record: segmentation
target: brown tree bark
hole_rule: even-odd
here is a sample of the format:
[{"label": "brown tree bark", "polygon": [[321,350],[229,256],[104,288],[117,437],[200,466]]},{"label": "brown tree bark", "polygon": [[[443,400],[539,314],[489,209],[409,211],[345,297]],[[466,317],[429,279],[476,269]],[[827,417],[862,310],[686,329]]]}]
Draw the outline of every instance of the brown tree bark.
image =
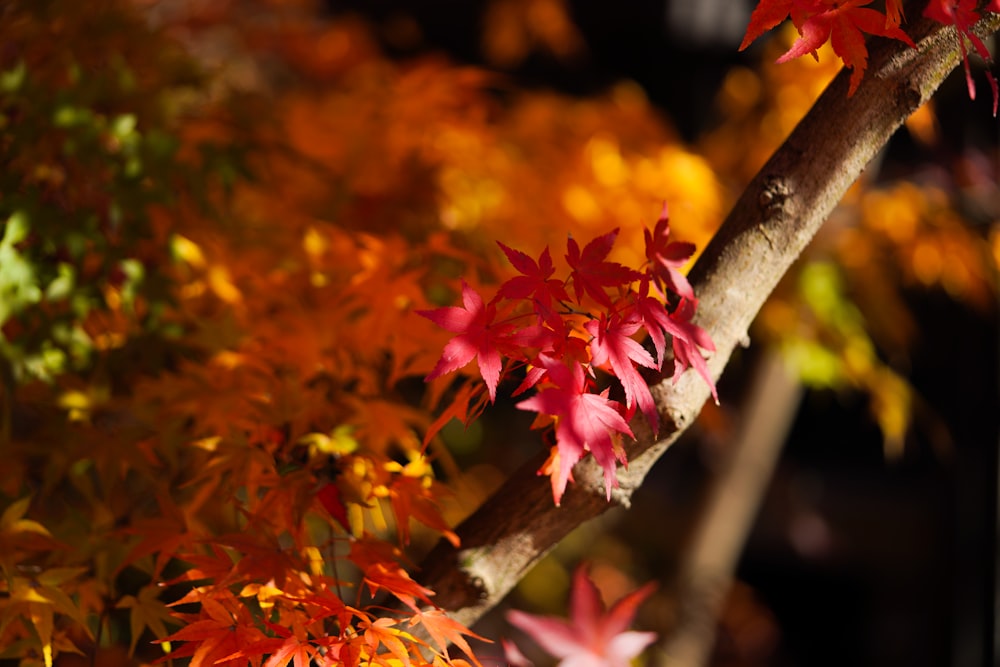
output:
[{"label": "brown tree bark", "polygon": [[[849,72],[840,72],[802,121],[751,182],[688,276],[700,300],[696,322],[708,331],[718,348],[708,363],[714,377],[719,378],[736,346],[748,344],[748,328],[770,293],[869,162],[913,111],[926,102],[961,59],[956,33],[921,17],[922,4],[910,5],[907,31],[918,46],[914,50],[897,41],[875,40],[870,43],[870,61],[864,79],[852,98],[847,96]],[[545,456],[526,462],[494,495],[456,529],[462,544],[457,550],[443,540],[427,557],[417,578],[437,592],[435,602],[468,626],[496,605],[538,560],[575,527],[615,506],[626,506],[653,464],[696,418],[710,392],[696,373],[687,372],[675,383],[668,379],[653,388],[661,419],[660,433],[655,437],[640,419],[632,423],[638,439],[627,447],[629,466],[618,473],[621,486],[607,503],[601,471],[590,456],[574,467],[575,483],[569,486],[560,507],[554,507],[548,480],[535,475]],[[990,14],[976,26],[978,34],[985,36],[1000,30],[1000,14]]]}]

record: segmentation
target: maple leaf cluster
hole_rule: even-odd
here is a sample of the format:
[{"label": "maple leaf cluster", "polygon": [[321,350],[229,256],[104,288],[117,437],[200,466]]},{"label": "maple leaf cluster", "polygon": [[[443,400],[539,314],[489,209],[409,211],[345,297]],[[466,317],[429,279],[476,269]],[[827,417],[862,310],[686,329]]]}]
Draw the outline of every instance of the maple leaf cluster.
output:
[{"label": "maple leaf cluster", "polygon": [[[653,230],[644,232],[646,261],[641,271],[607,260],[619,232],[618,228],[594,239],[582,248],[571,236],[567,242],[568,278],[553,279],[556,269],[547,246],[537,259],[498,242],[502,252],[520,274],[502,283],[489,303],[468,283],[462,285],[462,305],[417,312],[455,335],[446,345],[427,382],[477,361],[483,384],[479,391],[462,391],[426,435],[429,439],[451,416],[469,420],[469,403],[476,405],[475,416],[488,400],[494,402],[500,380],[522,369],[525,377],[513,393],[514,397],[534,388],[538,393],[517,403],[517,408],[538,413],[537,425],[554,425],[555,445],[543,471],[550,476],[555,503],[559,505],[575,464],[589,451],[603,469],[608,500],[617,484],[617,463],[627,464],[620,437],[635,438],[628,422],[639,409],[656,432],[659,419],[653,396],[640,368],[660,372],[667,358],[667,336],[671,340],[674,382],[688,368],[694,367],[719,398],[702,353],[715,351],[708,334],[692,322],[698,300],[680,269],[696,250],[692,244],[672,241],[666,205]],[[625,401],[610,397],[611,386],[600,388],[598,369],[618,379]],[[651,342],[655,357],[636,338],[645,333]]]},{"label": "maple leaf cluster", "polygon": [[[0,119],[7,117],[18,165],[44,178],[35,204],[13,170],[0,215],[0,281],[23,283],[39,296],[0,305],[0,361],[5,377],[0,422],[9,425],[12,414],[45,414],[28,429],[0,429],[0,447],[7,457],[0,484],[0,653],[17,664],[53,667],[64,653],[89,653],[88,663],[103,664],[108,636],[126,659],[147,664],[161,655],[191,665],[466,664],[449,656],[449,644],[470,652],[465,628],[433,606],[433,593],[409,577],[405,547],[426,537],[423,528],[457,541],[439,505],[443,490],[419,441],[428,413],[398,389],[399,379],[429,373],[446,336],[431,323],[412,316],[412,309],[433,307],[424,294],[443,278],[437,268],[449,261],[474,263],[428,222],[439,217],[422,184],[433,170],[408,128],[459,125],[458,99],[469,99],[478,81],[443,65],[405,75],[368,51],[361,27],[338,24],[328,30],[351,37],[350,57],[391,73],[384,88],[340,81],[343,115],[356,120],[358,105],[417,99],[365,127],[304,136],[299,113],[321,116],[316,98],[284,91],[269,98],[267,118],[288,123],[280,140],[251,95],[241,97],[237,114],[226,95],[175,118],[168,79],[180,78],[187,94],[197,64],[133,2],[105,0],[89,5],[57,0],[40,13],[32,2],[6,4],[0,22],[16,48],[0,54]],[[72,323],[69,342],[88,344],[79,366],[45,349],[46,373],[17,372],[37,367],[26,323],[50,323],[50,313]],[[337,144],[346,135],[364,142],[373,167],[339,170]],[[210,30],[214,21],[245,35],[242,6],[191,19],[195,29]],[[345,183],[347,205],[319,210],[332,182]],[[307,13],[266,28],[316,33]],[[431,79],[440,95],[397,94],[398,89]],[[413,169],[390,183],[383,165],[396,159]],[[396,230],[400,209],[417,221],[409,238]],[[285,50],[322,40],[291,37],[275,41]],[[123,255],[134,275],[109,277]],[[265,187],[243,177],[249,169],[268,174]],[[123,253],[114,255],[93,239],[113,240]],[[131,156],[148,172],[126,174]],[[376,230],[374,207],[392,222]],[[187,22],[184,3],[176,3],[178,21]],[[53,284],[41,270],[59,265]],[[51,128],[57,110],[67,128]],[[82,361],[100,358],[99,373]],[[221,209],[241,224],[222,222]]]},{"label": "maple leaf cluster", "polygon": [[[872,0],[761,0],[753,12],[740,49],[744,49],[763,34],[790,18],[801,36],[787,52],[778,58],[779,64],[809,53],[816,57],[819,48],[829,42],[846,67],[852,70],[848,94],[853,95],[864,76],[868,57],[865,35],[875,35],[899,40],[914,48],[915,44],[900,27],[904,19],[902,0],[886,0],[884,13],[867,7]],[[975,86],[971,72],[966,45],[966,39],[985,62],[991,63],[989,51],[979,37],[972,32],[973,25],[981,18],[977,0],[930,0],[924,11],[924,15],[944,25],[955,27],[961,49],[970,99],[975,99]],[[996,79],[987,71],[987,78],[993,94],[993,115],[997,114],[999,95]],[[991,0],[985,11],[1000,12],[1000,0]]]},{"label": "maple leaf cluster", "polygon": [[[348,559],[362,570],[362,583],[370,596],[391,594],[408,610],[392,617],[384,609],[362,604],[361,589],[353,603],[344,601],[345,582],[322,572],[323,555],[313,546],[297,552],[276,552],[270,544],[248,535],[231,535],[213,539],[211,553],[195,552],[180,555],[193,566],[172,583],[211,581],[211,585],[197,585],[170,607],[199,604],[197,612],[174,612],[169,620],[184,622],[179,630],[158,640],[170,651],[164,659],[191,657],[191,665],[247,665],[268,667],[317,665],[438,665],[469,666],[468,661],[448,658],[448,645],[453,642],[477,664],[465,636],[483,639],[432,606],[432,591],[418,584],[400,567],[392,550],[379,540],[368,538],[353,542]],[[253,580],[256,572],[268,570],[279,575],[263,583]],[[417,624],[425,630],[431,642],[421,640],[412,633]],[[244,559],[233,566],[230,548],[244,553]],[[429,650],[434,655],[429,662],[422,652]],[[175,649],[171,642],[183,642]]]},{"label": "maple leaf cluster", "polygon": [[[184,574],[162,583],[190,589],[161,612],[182,628],[168,635],[149,623],[170,659],[191,657],[191,665],[293,665],[466,664],[447,655],[450,643],[472,655],[464,635],[475,636],[433,606],[432,592],[409,577],[403,548],[410,544],[414,520],[458,543],[438,505],[442,490],[416,435],[425,418],[396,395],[394,375],[416,362],[424,375],[433,364],[408,351],[414,342],[386,332],[401,331],[407,318],[438,334],[431,323],[409,316],[411,300],[425,306],[410,254],[376,238],[309,222],[283,250],[283,269],[259,272],[267,260],[252,250],[235,250],[196,233],[179,245],[188,288],[179,298],[178,313],[198,335],[206,360],[181,362],[175,371],[143,385],[136,396],[168,433],[174,423],[182,443],[194,434],[206,434],[185,444],[184,491],[156,484],[160,518],[131,521],[125,535],[139,537],[120,568],[146,567],[153,560],[152,580],[161,581],[168,564],[183,564]],[[216,338],[220,331],[199,324],[213,321],[219,308],[242,333],[236,340]],[[393,358],[393,363],[380,366],[368,357]],[[422,336],[420,326],[409,326],[410,336]],[[437,255],[429,249],[424,262],[432,265]],[[385,609],[391,603],[406,611],[393,614]]]},{"label": "maple leaf cluster", "polygon": [[[3,323],[4,341],[19,345],[28,337],[22,324],[61,314],[74,323],[72,341],[90,338],[99,369],[53,364],[52,384],[22,382],[6,410],[45,417],[1,436],[8,463],[1,478],[0,542],[17,547],[0,555],[0,644],[25,665],[52,664],[69,652],[92,653],[96,664],[106,664],[96,638],[115,636],[123,657],[147,664],[161,655],[191,665],[464,664],[447,653],[446,644],[467,651],[465,628],[433,606],[433,594],[410,577],[406,548],[441,535],[456,543],[451,527],[468,492],[458,483],[451,501],[431,465],[461,483],[463,472],[421,442],[441,396],[436,387],[414,397],[407,380],[431,373],[450,334],[413,311],[433,308],[458,275],[492,275],[493,263],[468,249],[500,227],[520,243],[538,245],[579,225],[627,225],[663,182],[693,228],[706,235],[719,213],[719,185],[702,162],[671,140],[649,105],[634,94],[598,101],[600,113],[578,114],[585,102],[530,94],[499,118],[492,116],[483,73],[433,60],[402,65],[381,57],[367,28],[353,20],[313,23],[297,3],[274,22],[247,19],[286,3],[246,0],[206,14],[198,3],[173,2],[177,14],[140,15],[133,2],[101,0],[110,17],[67,0],[55,0],[50,12],[63,20],[51,26],[30,2],[17,3],[1,18],[28,57],[19,65],[20,48],[0,57],[0,98],[17,110],[43,92],[64,107],[77,99],[81,134],[96,130],[103,150],[128,164],[132,143],[141,139],[164,154],[141,155],[149,173],[124,183],[124,227],[101,227],[142,263],[127,280],[103,281],[95,295],[103,307],[85,313],[61,307],[57,289],[40,285],[46,297]],[[174,104],[153,73],[167,51],[195,70],[170,34],[194,38],[217,29],[248,46],[230,59],[251,70],[263,61],[295,69],[308,85],[283,84],[265,93],[227,96],[225,72],[209,77],[221,92],[191,108]],[[48,155],[65,137],[46,128],[56,109],[43,106],[38,114],[18,113],[12,129],[27,173],[42,179],[54,226],[75,238],[87,227],[67,226],[64,204],[90,219],[106,172],[78,161],[81,151]],[[515,344],[541,349],[577,292],[572,282],[536,289],[534,276],[522,274],[496,308],[496,322],[537,301],[548,309],[537,327],[515,326],[496,343],[503,355],[525,355]],[[596,247],[578,248],[579,300],[604,316],[606,365],[635,363],[617,355],[615,335],[632,327],[594,299],[615,302],[625,293],[601,283]],[[0,253],[15,258],[53,250],[33,203],[28,216],[5,209],[7,232]],[[120,103],[105,101],[107,66],[124,47],[131,71],[114,78],[143,84]],[[74,296],[92,276],[81,271],[53,283]],[[103,266],[101,246],[74,244],[86,266]],[[120,35],[93,28],[130,15],[137,27]],[[84,62],[76,87],[67,90],[63,78],[70,62]],[[528,147],[513,164],[497,159],[510,143]],[[537,183],[534,173],[555,168],[563,187]],[[540,366],[540,390],[557,387]],[[20,281],[17,262],[6,262],[8,278]],[[149,182],[166,189],[132,196]],[[501,194],[485,205],[479,187]],[[502,355],[496,384],[511,370]],[[580,314],[571,327],[589,337]],[[163,30],[150,35],[149,23],[163,20]],[[111,627],[127,615],[126,632]]]}]

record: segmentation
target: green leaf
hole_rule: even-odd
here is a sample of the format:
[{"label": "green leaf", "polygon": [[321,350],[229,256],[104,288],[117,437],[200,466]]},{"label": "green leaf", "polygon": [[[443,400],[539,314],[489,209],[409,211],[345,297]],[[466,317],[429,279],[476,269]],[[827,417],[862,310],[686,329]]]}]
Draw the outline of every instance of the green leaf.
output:
[{"label": "green leaf", "polygon": [[135,114],[122,114],[115,117],[112,122],[110,128],[111,133],[116,137],[120,139],[125,139],[135,131],[137,120]]},{"label": "green leaf", "polygon": [[27,238],[30,229],[28,216],[22,211],[17,211],[7,220],[3,238],[0,242],[0,326],[26,306],[41,301],[42,293],[34,265],[23,256],[16,245]]},{"label": "green leaf", "polygon": [[0,92],[7,93],[12,93],[20,89],[26,79],[27,69],[23,60],[20,60],[15,66],[0,73]]},{"label": "green leaf", "polygon": [[60,301],[68,298],[73,290],[75,285],[75,274],[74,267],[67,263],[60,263],[57,268],[57,276],[50,282],[45,291],[46,300],[55,301]]}]

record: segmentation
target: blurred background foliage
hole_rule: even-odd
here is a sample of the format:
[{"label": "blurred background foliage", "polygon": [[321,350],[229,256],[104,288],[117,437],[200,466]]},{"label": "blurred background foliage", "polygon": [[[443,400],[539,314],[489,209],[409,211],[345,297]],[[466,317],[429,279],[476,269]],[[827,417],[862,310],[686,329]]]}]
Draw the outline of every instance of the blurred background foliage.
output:
[{"label": "blurred background foliage", "polygon": [[[561,0],[12,0],[0,8],[0,364],[6,597],[1,600],[0,658],[44,665],[44,633],[50,633],[61,663],[98,654],[100,664],[140,664],[161,650],[144,642],[166,634],[164,603],[146,585],[155,583],[181,542],[135,551],[150,523],[169,519],[185,541],[255,526],[281,544],[281,529],[263,526],[276,506],[303,519],[318,485],[333,480],[351,529],[391,539],[408,531],[398,500],[414,493],[413,478],[453,525],[467,514],[538,445],[521,413],[499,403],[468,429],[453,421],[422,458],[422,434],[453,389],[422,384],[448,336],[412,311],[455,302],[461,279],[485,290],[509,275],[495,239],[534,255],[621,226],[615,261],[637,265],[642,259],[642,232],[667,202],[674,234],[703,248],[734,199],[837,71],[835,58],[807,58],[776,66],[795,33],[789,28],[744,55],[735,53],[750,6],[709,3],[686,11],[680,2],[634,2],[624,8]],[[609,600],[651,578],[665,584],[643,609],[639,624],[667,635],[677,613],[677,572],[689,535],[742,416],[757,360],[776,349],[808,389],[724,609],[712,665],[963,664],[985,622],[987,592],[975,588],[993,568],[976,539],[991,528],[995,504],[997,263],[1000,262],[997,126],[982,101],[968,102],[960,81],[916,113],[853,189],[769,302],[720,386],[723,407],[710,406],[637,497],[633,510],[581,528],[521,584],[514,603],[534,611],[562,611],[571,570],[582,557],[593,563],[591,574]],[[16,571],[68,574],[51,584],[69,597],[49,612],[17,606]],[[418,557],[438,534],[414,528],[410,556]],[[495,615],[481,629],[494,638],[510,632]],[[212,497],[238,498],[242,517]],[[140,625],[125,611],[144,598]]]}]

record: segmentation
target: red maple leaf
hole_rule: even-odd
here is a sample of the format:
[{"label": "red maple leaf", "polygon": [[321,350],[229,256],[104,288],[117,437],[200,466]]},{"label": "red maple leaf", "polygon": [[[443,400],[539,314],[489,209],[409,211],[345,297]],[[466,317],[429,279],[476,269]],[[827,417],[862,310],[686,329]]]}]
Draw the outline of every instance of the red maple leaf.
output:
[{"label": "red maple leaf", "polygon": [[342,501],[340,491],[334,483],[330,482],[322,482],[315,496],[319,502],[327,511],[341,526],[346,531],[350,531],[350,523],[348,518],[347,511]]},{"label": "red maple leaf", "polygon": [[[566,333],[552,349],[540,351],[549,357],[561,359],[565,363],[572,361],[588,364],[590,359],[588,351],[588,343],[583,339]],[[515,397],[534,387],[546,377],[546,368],[538,364],[536,359],[528,368],[523,381],[511,395]]]},{"label": "red maple leaf", "polygon": [[590,320],[583,326],[594,337],[590,342],[593,365],[604,368],[608,366],[621,383],[626,395],[627,418],[633,414],[637,404],[642,410],[652,428],[656,431],[658,424],[658,418],[654,401],[648,386],[634,364],[654,369],[658,367],[650,354],[636,341],[630,337],[641,328],[641,320],[636,316],[626,320],[617,314],[613,314],[609,317],[602,313],[599,320]]},{"label": "red maple leaf", "polygon": [[648,295],[649,283],[644,279],[635,298],[635,313],[648,333],[657,353],[657,368],[661,369],[665,358],[666,341],[665,334],[683,337],[687,335],[686,330],[679,325],[671,318],[667,309],[663,303]]},{"label": "red maple leaf", "polygon": [[868,55],[863,32],[900,40],[915,48],[911,39],[884,15],[872,9],[863,8],[872,0],[761,0],[752,15],[741,49],[746,48],[754,39],[782,22],[786,16],[790,16],[801,37],[777,60],[778,64],[809,53],[815,56],[818,49],[829,40],[832,44],[833,50],[852,71],[848,94],[852,95],[860,83],[867,65]]},{"label": "red maple leaf", "polygon": [[[977,0],[931,0],[924,11],[924,15],[945,25],[952,25],[956,28],[963,60],[969,97],[974,100],[976,95],[975,85],[971,71],[964,37],[970,41],[976,51],[987,64],[992,62],[988,49],[979,37],[972,32],[972,27],[981,19],[977,9]],[[993,94],[993,115],[997,116],[1000,93],[995,77],[987,70],[986,75]],[[1000,0],[994,0],[986,7],[988,11],[1000,12]]]},{"label": "red maple leaf", "polygon": [[745,49],[759,37],[784,21],[796,5],[802,4],[801,0],[761,0],[755,8],[751,16],[746,32],[739,48],[741,51]]},{"label": "red maple leaf", "polygon": [[458,334],[447,343],[441,357],[433,370],[424,380],[428,381],[463,367],[477,358],[481,376],[487,387],[491,402],[495,401],[497,385],[499,381],[501,368],[501,350],[515,351],[508,340],[514,329],[513,325],[506,323],[495,323],[496,309],[493,304],[487,305],[476,291],[463,281],[462,296],[464,307],[444,307],[431,310],[417,310],[418,314],[424,316],[443,328]]},{"label": "red maple leaf", "polygon": [[559,505],[573,466],[588,451],[592,452],[604,472],[608,500],[613,486],[617,487],[616,461],[625,462],[624,452],[615,444],[619,433],[634,437],[627,423],[617,408],[618,403],[607,399],[607,390],[601,394],[590,393],[581,364],[574,361],[571,367],[541,354],[538,361],[546,369],[548,379],[556,386],[543,389],[534,396],[518,403],[515,407],[557,417],[555,432],[558,452],[558,465],[552,476],[554,502]]},{"label": "red maple leaf", "polygon": [[570,300],[562,281],[550,278],[555,270],[548,248],[543,251],[537,263],[523,252],[510,248],[502,243],[497,242],[511,263],[522,275],[510,279],[501,285],[497,294],[497,298],[522,299],[532,297],[535,308],[541,320],[548,322],[555,328],[562,327],[562,321],[553,310],[553,302]]},{"label": "red maple leaf", "polygon": [[571,277],[577,302],[581,302],[584,292],[606,307],[612,307],[612,301],[605,291],[605,287],[620,287],[640,278],[641,274],[620,264],[606,261],[608,255],[620,230],[616,228],[610,232],[594,239],[581,250],[573,237],[568,239],[566,258],[572,270]]},{"label": "red maple leaf", "polygon": [[674,357],[674,371],[673,376],[675,384],[685,369],[693,366],[709,386],[716,404],[720,403],[716,388],[701,351],[715,352],[714,344],[706,332],[691,321],[695,311],[695,303],[687,300],[682,300],[675,311],[671,314],[671,318],[676,326],[680,329],[680,334],[674,334],[672,342]]},{"label": "red maple leaf", "polygon": [[[308,616],[310,624],[314,624],[331,617],[335,619],[338,627],[342,629],[350,628],[356,618],[368,618],[366,612],[356,609],[345,604],[337,591],[337,581],[330,578],[312,575],[314,586],[308,594],[295,597],[289,596],[285,597],[300,604]],[[320,645],[321,638],[314,635],[315,645]]]},{"label": "red maple leaf", "polygon": [[684,242],[669,242],[670,231],[667,207],[665,203],[662,212],[652,232],[648,229],[644,230],[646,256],[652,265],[652,275],[655,285],[664,287],[685,298],[694,299],[693,289],[687,279],[678,269],[685,264],[695,251],[695,244]]},{"label": "red maple leaf", "polygon": [[[570,601],[570,619],[538,616],[515,610],[507,612],[508,621],[526,633],[549,654],[560,659],[559,665],[587,667],[625,667],[657,638],[655,633],[628,631],[638,607],[654,590],[656,584],[650,583],[618,600],[610,610],[606,611],[596,587],[589,578],[584,566],[579,566],[574,575]],[[522,665],[522,659],[510,662]]]},{"label": "red maple leaf", "polygon": [[898,27],[902,22],[904,17],[903,6],[903,0],[886,0],[886,25],[890,27]]}]

